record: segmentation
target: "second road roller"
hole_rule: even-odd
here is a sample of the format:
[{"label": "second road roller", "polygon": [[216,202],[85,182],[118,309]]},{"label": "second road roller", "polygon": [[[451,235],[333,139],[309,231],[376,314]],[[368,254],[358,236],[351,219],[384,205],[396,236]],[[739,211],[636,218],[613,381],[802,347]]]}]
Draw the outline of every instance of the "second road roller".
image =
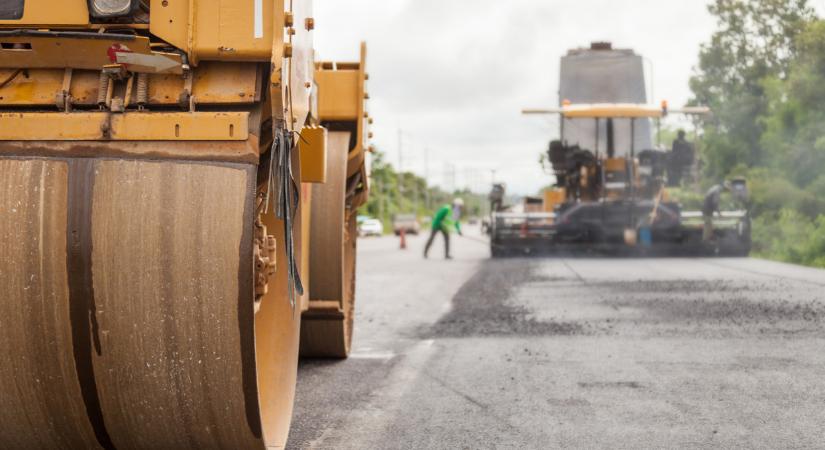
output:
[{"label": "second road roller", "polygon": [[299,355],[345,358],[350,350],[353,323],[355,250],[354,211],[369,195],[365,156],[368,146],[364,54],[357,63],[315,63],[312,39],[315,23],[308,0],[0,0],[0,291],[0,406],[0,448],[31,449],[281,448],[285,445],[291,419]]}]

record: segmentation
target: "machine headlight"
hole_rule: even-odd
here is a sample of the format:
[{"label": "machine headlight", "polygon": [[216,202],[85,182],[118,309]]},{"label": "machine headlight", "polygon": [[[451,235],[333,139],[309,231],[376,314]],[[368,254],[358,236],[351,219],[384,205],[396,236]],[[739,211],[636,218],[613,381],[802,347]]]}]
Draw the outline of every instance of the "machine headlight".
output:
[{"label": "machine headlight", "polygon": [[89,7],[92,17],[107,18],[127,16],[132,14],[139,4],[139,0],[89,0]]},{"label": "machine headlight", "polygon": [[23,14],[24,4],[24,0],[0,0],[0,20],[18,20],[22,18]]}]

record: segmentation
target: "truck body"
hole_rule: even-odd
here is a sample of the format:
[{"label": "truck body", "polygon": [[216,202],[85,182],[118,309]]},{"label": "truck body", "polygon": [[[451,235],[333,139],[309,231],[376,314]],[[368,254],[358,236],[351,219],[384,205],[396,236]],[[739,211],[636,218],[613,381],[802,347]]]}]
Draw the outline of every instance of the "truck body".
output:
[{"label": "truck body", "polygon": [[402,231],[407,234],[418,235],[420,231],[421,227],[420,223],[416,214],[397,214],[393,216],[393,231],[396,236],[400,235]]}]

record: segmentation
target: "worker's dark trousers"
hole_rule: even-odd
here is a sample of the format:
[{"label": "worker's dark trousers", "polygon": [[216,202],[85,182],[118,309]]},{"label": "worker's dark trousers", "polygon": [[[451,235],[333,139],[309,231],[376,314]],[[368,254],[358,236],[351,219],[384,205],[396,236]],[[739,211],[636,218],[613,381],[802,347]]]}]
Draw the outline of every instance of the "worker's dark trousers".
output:
[{"label": "worker's dark trousers", "polygon": [[684,173],[684,168],[680,165],[671,165],[668,170],[668,185],[672,187],[677,187],[681,185],[682,180]]},{"label": "worker's dark trousers", "polygon": [[449,233],[443,229],[433,229],[425,247],[424,254],[425,258],[427,256],[436,236],[439,231],[443,235],[445,243],[445,256],[448,257],[450,256],[450,240]]},{"label": "worker's dark trousers", "polygon": [[714,238],[714,232],[712,215],[703,214],[704,223],[703,230],[703,242],[711,242]]}]

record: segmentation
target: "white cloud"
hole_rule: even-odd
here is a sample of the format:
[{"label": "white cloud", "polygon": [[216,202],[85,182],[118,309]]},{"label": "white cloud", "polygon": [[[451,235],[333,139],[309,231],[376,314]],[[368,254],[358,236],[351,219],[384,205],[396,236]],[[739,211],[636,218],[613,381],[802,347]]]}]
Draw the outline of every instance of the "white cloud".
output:
[{"label": "white cloud", "polygon": [[509,0],[314,0],[317,25],[316,47],[322,60],[356,60],[360,40],[368,41],[371,104],[376,144],[397,165],[398,127],[404,130],[404,169],[425,173],[424,148],[429,148],[430,181],[442,184],[445,163],[455,164],[458,184],[486,190],[490,171],[497,168],[497,177],[514,192],[532,194],[552,180],[538,167],[538,157],[556,131],[550,120],[520,116],[520,108],[556,105],[559,59],[568,49],[587,45],[596,40],[612,41],[616,47],[632,48],[650,60],[653,67],[654,101],[667,98],[673,106],[682,104],[691,96],[687,83],[697,59],[700,44],[708,39],[715,25],[706,10],[706,2],[691,0]]}]

